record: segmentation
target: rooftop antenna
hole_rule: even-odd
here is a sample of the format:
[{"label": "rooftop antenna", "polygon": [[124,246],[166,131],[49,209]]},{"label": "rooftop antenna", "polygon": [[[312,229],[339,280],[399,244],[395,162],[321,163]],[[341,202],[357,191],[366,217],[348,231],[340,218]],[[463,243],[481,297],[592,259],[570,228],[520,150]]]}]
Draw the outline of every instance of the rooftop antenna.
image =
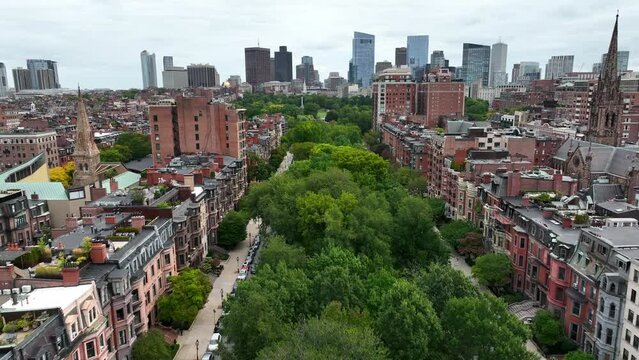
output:
[{"label": "rooftop antenna", "polygon": [[259,39],[258,37],[257,46],[260,47]]}]

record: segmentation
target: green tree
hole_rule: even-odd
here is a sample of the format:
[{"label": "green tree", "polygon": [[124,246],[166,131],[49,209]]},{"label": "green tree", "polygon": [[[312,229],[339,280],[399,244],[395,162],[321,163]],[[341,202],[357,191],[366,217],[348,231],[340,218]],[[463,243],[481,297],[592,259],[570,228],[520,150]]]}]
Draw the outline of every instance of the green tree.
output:
[{"label": "green tree", "polygon": [[565,355],[563,359],[566,360],[595,360],[595,358],[590,354],[586,353],[582,351],[574,351]]},{"label": "green tree", "polygon": [[264,266],[268,265],[275,268],[280,261],[286,263],[289,268],[304,268],[306,263],[306,255],[303,248],[296,245],[289,245],[281,235],[271,235],[266,240],[265,247],[260,252],[260,260],[259,262],[260,266]]},{"label": "green tree", "polygon": [[532,326],[532,331],[535,341],[542,346],[547,347],[551,347],[561,342],[564,337],[563,328],[560,319],[555,316],[550,312],[546,310],[540,310],[535,317]]},{"label": "green tree", "polygon": [[437,358],[437,347],[442,335],[442,329],[438,318],[430,302],[419,290],[416,286],[405,280],[398,280],[392,288],[382,299],[382,306],[376,320],[376,330],[388,348],[393,359],[404,360]]},{"label": "green tree", "polygon": [[141,159],[145,157],[151,153],[151,145],[148,136],[140,133],[132,132],[127,132],[119,135],[115,145],[120,145],[125,147],[129,149],[131,153],[131,158],[135,160]]},{"label": "green tree", "polygon": [[290,148],[290,152],[294,155],[294,159],[297,161],[301,160],[305,160],[309,158],[312,150],[316,144],[311,142],[306,142],[302,143],[296,143],[292,144]]},{"label": "green tree", "polygon": [[267,180],[272,172],[269,163],[253,151],[249,151],[247,156],[248,160],[247,174],[249,182],[256,181],[260,181]]},{"label": "green tree", "polygon": [[427,192],[428,184],[426,178],[419,172],[406,167],[400,167],[394,171],[394,174],[400,184],[406,188],[410,194],[421,197]]},{"label": "green tree", "polygon": [[309,115],[316,117],[319,110],[320,110],[320,106],[314,103],[306,103],[304,107],[304,114]]},{"label": "green tree", "polygon": [[171,293],[162,295],[158,300],[158,318],[163,324],[171,326],[177,329],[187,329],[193,321],[197,315],[199,310],[203,308],[209,294],[212,288],[209,278],[200,269],[190,268],[182,271],[176,276],[170,277]]},{"label": "green tree", "polygon": [[100,161],[103,162],[113,162],[115,163],[120,162],[124,162],[124,158],[120,152],[116,150],[111,148],[107,148],[100,151]]},{"label": "green tree", "polygon": [[333,121],[338,120],[339,116],[338,112],[334,110],[329,110],[326,114],[324,121]]},{"label": "green tree", "polygon": [[478,257],[472,269],[473,276],[475,276],[481,284],[492,288],[499,292],[501,288],[507,285],[510,281],[513,270],[512,264],[509,257],[504,254],[491,253]]},{"label": "green tree", "polygon": [[489,105],[488,101],[466,97],[465,100],[465,113],[470,121],[482,121],[487,119],[489,110]]},{"label": "green tree", "polygon": [[[436,198],[425,198],[424,201],[426,202],[430,209],[431,214],[436,225],[438,226],[443,223],[446,218],[445,213],[445,203],[442,199]],[[444,238],[444,234],[441,234],[442,238]]]},{"label": "green tree", "polygon": [[497,359],[501,360],[518,359],[531,360],[537,358],[525,349],[525,342],[529,337],[529,331],[522,322],[509,313],[505,303],[492,295],[482,295],[478,297],[454,298],[449,300],[441,317],[445,341],[441,343],[446,354],[455,359],[473,359],[475,355],[479,359]]},{"label": "green tree", "polygon": [[483,236],[480,234],[475,232],[471,232],[461,239],[458,244],[456,250],[462,255],[474,259],[487,253],[483,242]]},{"label": "green tree", "polygon": [[466,275],[448,265],[440,264],[431,264],[427,269],[419,272],[415,280],[417,285],[431,302],[433,307],[438,314],[442,313],[448,301],[453,298],[473,297],[477,296],[477,289],[470,281]]},{"label": "green tree", "polygon": [[344,323],[323,319],[310,319],[299,324],[295,330],[284,340],[276,343],[260,351],[257,360],[264,360],[276,359],[285,360],[298,360],[302,359],[311,360],[338,359],[347,360],[381,360],[388,359],[386,349],[381,345],[379,340],[370,328],[350,326]]},{"label": "green tree", "polygon": [[217,238],[218,245],[228,248],[232,248],[242,241],[246,239],[247,235],[246,227],[248,224],[249,219],[246,213],[235,211],[229,211],[220,224],[218,230],[218,240]]},{"label": "green tree", "polygon": [[454,220],[445,224],[440,227],[440,234],[443,239],[450,244],[453,248],[457,248],[458,242],[471,232],[478,232],[477,228],[471,222],[467,221],[458,220]]},{"label": "green tree", "polygon": [[160,331],[156,329],[150,329],[139,337],[134,344],[132,352],[133,360],[145,360],[149,359],[166,360],[172,360],[174,355],[172,350],[165,340],[164,334]]}]

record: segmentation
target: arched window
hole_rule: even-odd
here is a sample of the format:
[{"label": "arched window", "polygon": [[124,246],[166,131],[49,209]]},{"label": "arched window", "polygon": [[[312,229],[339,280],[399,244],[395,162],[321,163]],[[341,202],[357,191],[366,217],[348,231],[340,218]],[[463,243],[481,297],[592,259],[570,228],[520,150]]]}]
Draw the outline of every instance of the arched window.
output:
[{"label": "arched window", "polygon": [[616,113],[612,113],[614,114],[611,114],[611,119],[610,126],[614,127],[615,126],[616,118]]},{"label": "arched window", "polygon": [[602,297],[600,300],[600,304],[599,311],[603,313],[604,311],[605,305],[605,301]]},{"label": "arched window", "polygon": [[609,312],[609,316],[610,318],[614,318],[616,314],[616,305],[613,303],[610,304]]},{"label": "arched window", "polygon": [[611,283],[610,288],[610,292],[614,294],[615,292],[616,294],[616,285],[615,283]]}]

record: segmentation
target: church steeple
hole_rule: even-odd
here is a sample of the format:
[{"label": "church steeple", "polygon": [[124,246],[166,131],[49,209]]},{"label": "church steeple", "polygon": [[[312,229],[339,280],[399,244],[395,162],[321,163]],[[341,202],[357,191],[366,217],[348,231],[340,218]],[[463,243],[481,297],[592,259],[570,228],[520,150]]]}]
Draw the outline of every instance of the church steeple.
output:
[{"label": "church steeple", "polygon": [[620,88],[620,79],[617,69],[617,60],[618,16],[617,14],[605,62],[602,67],[592,101],[590,114],[588,134],[588,140],[593,142],[616,146],[622,145],[622,122],[623,106]]},{"label": "church steeple", "polygon": [[97,169],[100,163],[100,153],[94,141],[93,132],[90,125],[86,109],[81,94],[79,86],[78,89],[77,117],[76,132],[76,137],[73,158],[75,162],[74,186],[82,186],[92,184],[98,180]]}]

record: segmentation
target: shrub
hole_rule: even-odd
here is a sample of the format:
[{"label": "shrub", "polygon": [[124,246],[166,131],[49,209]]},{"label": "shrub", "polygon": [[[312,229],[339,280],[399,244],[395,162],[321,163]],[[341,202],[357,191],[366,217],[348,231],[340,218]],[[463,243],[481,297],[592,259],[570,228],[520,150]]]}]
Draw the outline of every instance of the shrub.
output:
[{"label": "shrub", "polygon": [[137,228],[133,227],[119,227],[114,230],[115,233],[133,233],[137,234],[141,231]]},{"label": "shrub", "polygon": [[84,256],[85,254],[84,250],[80,248],[74,248],[72,251],[73,256],[77,259],[78,258]]},{"label": "shrub", "polygon": [[3,326],[2,331],[4,333],[14,333],[21,330],[22,328],[14,321],[12,321],[7,323]]},{"label": "shrub", "polygon": [[54,279],[61,278],[61,271],[60,267],[56,266],[46,265],[40,265],[35,268],[35,277],[40,278],[45,278]]},{"label": "shrub", "polygon": [[575,224],[582,225],[588,224],[589,220],[589,216],[586,214],[579,214],[575,216],[574,221]]}]

